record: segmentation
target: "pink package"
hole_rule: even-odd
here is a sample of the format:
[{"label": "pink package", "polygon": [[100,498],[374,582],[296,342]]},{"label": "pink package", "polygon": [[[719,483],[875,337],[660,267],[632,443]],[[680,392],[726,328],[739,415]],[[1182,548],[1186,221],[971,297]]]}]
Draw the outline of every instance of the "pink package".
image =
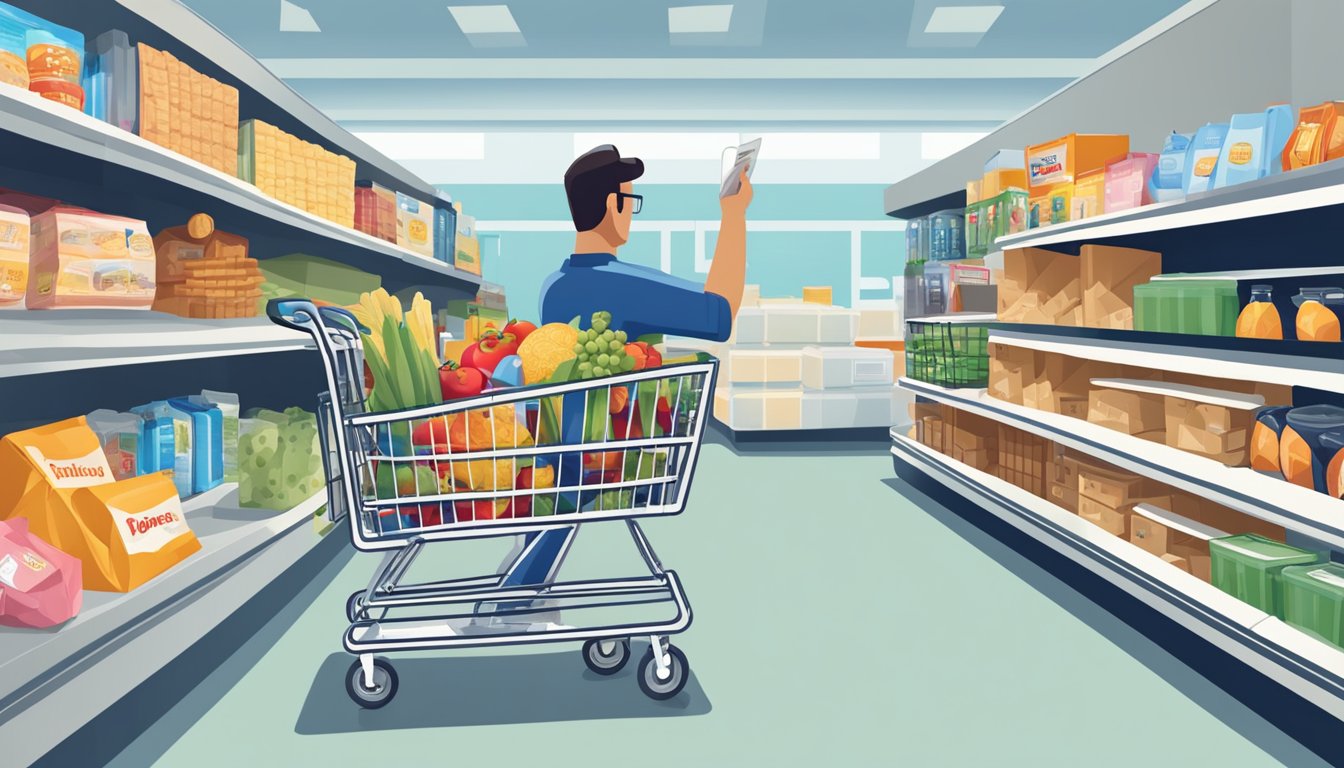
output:
[{"label": "pink package", "polygon": [[1108,164],[1105,171],[1105,193],[1104,210],[1108,213],[1125,210],[1148,204],[1152,202],[1148,192],[1148,182],[1158,162],[1159,155],[1146,153],[1134,153],[1121,160]]},{"label": "pink package", "polygon": [[16,518],[0,522],[0,625],[41,629],[59,625],[75,616],[82,606],[82,565],[80,560],[59,550],[29,532],[27,518]]}]

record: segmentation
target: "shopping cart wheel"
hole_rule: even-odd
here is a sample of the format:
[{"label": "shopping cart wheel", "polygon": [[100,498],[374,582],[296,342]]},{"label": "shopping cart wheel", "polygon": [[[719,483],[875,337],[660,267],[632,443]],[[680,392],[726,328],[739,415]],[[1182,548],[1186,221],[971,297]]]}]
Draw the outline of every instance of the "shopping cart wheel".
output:
[{"label": "shopping cart wheel", "polygon": [[630,657],[630,651],[629,640],[624,637],[612,640],[602,640],[594,639],[586,641],[583,646],[583,657],[588,668],[596,674],[607,676],[615,674],[625,667]]},{"label": "shopping cart wheel", "polygon": [[363,611],[363,602],[364,592],[360,591],[351,594],[347,600],[346,609],[347,619],[351,622],[355,622],[359,620]]},{"label": "shopping cart wheel", "polygon": [[668,644],[666,650],[670,658],[670,663],[666,678],[660,676],[652,645],[644,656],[639,667],[638,684],[642,691],[651,698],[658,700],[670,699],[682,691],[689,678],[689,666],[684,653],[674,646]]},{"label": "shopping cart wheel", "polygon": [[373,662],[373,688],[369,688],[364,685],[363,670],[358,658],[351,666],[346,679],[347,693],[355,703],[366,709],[377,709],[387,704],[395,695],[398,685],[398,676],[389,661],[376,657]]}]

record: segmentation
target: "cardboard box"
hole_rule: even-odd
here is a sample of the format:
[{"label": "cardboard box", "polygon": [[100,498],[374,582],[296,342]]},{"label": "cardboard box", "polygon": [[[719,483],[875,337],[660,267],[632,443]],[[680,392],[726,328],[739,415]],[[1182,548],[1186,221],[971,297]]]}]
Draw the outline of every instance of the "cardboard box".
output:
[{"label": "cardboard box", "polygon": [[1087,419],[1090,423],[1127,434],[1138,436],[1165,429],[1164,398],[1159,395],[1098,387],[1090,392]]},{"label": "cardboard box", "polygon": [[1249,459],[1249,438],[1255,422],[1253,407],[1234,407],[1178,397],[1167,397],[1165,407],[1166,445],[1213,459],[1229,466],[1245,466]]},{"label": "cardboard box", "polygon": [[1070,208],[1070,219],[1076,221],[1100,215],[1104,212],[1105,184],[1105,173],[1103,169],[1080,175],[1074,186],[1074,192]]},{"label": "cardboard box", "polygon": [[1211,559],[1208,546],[1206,542],[1200,547],[1178,547],[1169,554],[1183,558],[1186,562],[1188,572],[1206,582],[1211,581]]},{"label": "cardboard box", "polygon": [[1128,330],[1133,330],[1134,297],[1134,285],[1144,284],[1162,272],[1162,254],[1154,252],[1106,246],[1083,245],[1080,255],[1080,276],[1082,292],[1083,325],[1089,327]]},{"label": "cardboard box", "polygon": [[989,471],[993,464],[993,458],[991,452],[986,449],[966,449],[954,444],[951,453],[953,459],[981,471]]},{"label": "cardboard box", "polygon": [[1086,421],[1089,409],[1089,398],[1085,396],[1081,397],[1063,397],[1059,398],[1059,414],[1065,416]]},{"label": "cardboard box", "polygon": [[1202,552],[1208,558],[1208,541],[1213,538],[1221,538],[1227,536],[1229,532],[1205,525],[1192,518],[1187,518],[1159,507],[1151,511],[1163,520],[1153,519],[1152,515],[1144,514],[1151,508],[1137,505],[1131,524],[1130,541],[1146,551],[1158,555],[1169,553],[1181,554]]},{"label": "cardboard box", "polygon": [[1004,255],[1004,278],[998,290],[999,320],[1005,322],[1062,325],[1080,325],[1082,318],[1082,300],[1080,284],[1080,267],[1077,257],[1040,249],[1029,248],[1008,250]]},{"label": "cardboard box", "polygon": [[1074,514],[1078,512],[1079,499],[1076,487],[1063,482],[1047,481],[1047,496],[1048,500],[1060,507]]},{"label": "cardboard box", "polygon": [[1080,495],[1078,505],[1078,515],[1111,534],[1124,538],[1129,538],[1130,513],[1128,509],[1118,510],[1092,499]]},{"label": "cardboard box", "polygon": [[1035,194],[1060,184],[1072,184],[1083,174],[1104,169],[1109,163],[1124,159],[1129,153],[1129,139],[1128,135],[1103,134],[1070,134],[1059,139],[1028,147],[1026,151],[1029,190]]},{"label": "cardboard box", "polygon": [[1151,479],[1115,469],[1080,462],[1077,471],[1079,494],[1109,507],[1116,508],[1137,503],[1141,500],[1156,496],[1159,485]]},{"label": "cardboard box", "polygon": [[1009,403],[1020,405],[1024,404],[1024,389],[1035,381],[1037,353],[1031,350],[1000,344],[989,344],[990,354],[988,389],[990,396]]},{"label": "cardboard box", "polygon": [[1183,557],[1173,554],[1162,554],[1160,559],[1188,573],[1191,572],[1191,567],[1188,561]]}]

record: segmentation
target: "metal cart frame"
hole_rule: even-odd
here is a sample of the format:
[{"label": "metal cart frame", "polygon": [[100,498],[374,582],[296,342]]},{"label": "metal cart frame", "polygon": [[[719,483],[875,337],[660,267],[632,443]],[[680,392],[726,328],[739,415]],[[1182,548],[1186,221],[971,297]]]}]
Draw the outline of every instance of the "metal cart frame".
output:
[{"label": "metal cart frame", "polygon": [[[676,573],[663,567],[637,520],[683,512],[710,409],[718,362],[712,359],[584,381],[496,390],[470,399],[388,413],[366,413],[360,326],[351,313],[301,300],[273,300],[267,315],[279,325],[310,334],[322,359],[328,390],[323,397],[323,449],[332,519],[346,512],[352,544],[360,551],[384,553],[366,588],[349,596],[343,647],[357,657],[346,676],[347,693],[363,708],[378,708],[392,700],[399,682],[391,664],[374,653],[582,641],[585,664],[597,674],[613,675],[629,662],[631,637],[649,637],[649,648],[639,665],[637,683],[648,696],[662,700],[679,694],[689,678],[689,664],[669,638],[689,628],[693,614]],[[555,580],[564,552],[543,584],[517,584],[511,579],[542,538],[537,532],[623,519],[649,575],[568,582]],[[494,575],[405,584],[409,569],[427,545],[435,542],[518,535],[519,540]],[[618,388],[625,391],[626,434],[611,435],[613,420],[602,412],[602,440],[578,440],[568,425],[547,443],[532,438],[531,418],[549,409],[571,420],[581,412],[586,425],[592,408],[609,408]],[[652,438],[632,433],[628,425],[652,394],[667,405],[664,427]],[[562,612],[603,615],[648,606],[666,606],[671,614],[641,621],[597,618],[577,626],[561,623]],[[530,487],[520,487],[514,473],[525,463],[532,467]],[[549,466],[555,484],[538,486],[537,478]],[[480,431],[489,425],[488,444]]]}]

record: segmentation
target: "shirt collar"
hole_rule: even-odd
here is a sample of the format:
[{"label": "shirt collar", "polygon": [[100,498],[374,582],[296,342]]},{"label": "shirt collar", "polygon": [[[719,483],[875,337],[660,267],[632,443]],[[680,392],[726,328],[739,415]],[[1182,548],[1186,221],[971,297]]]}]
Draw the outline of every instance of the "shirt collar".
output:
[{"label": "shirt collar", "polygon": [[570,265],[577,267],[600,267],[615,261],[616,257],[612,254],[606,253],[575,253],[570,256],[569,261]]}]

